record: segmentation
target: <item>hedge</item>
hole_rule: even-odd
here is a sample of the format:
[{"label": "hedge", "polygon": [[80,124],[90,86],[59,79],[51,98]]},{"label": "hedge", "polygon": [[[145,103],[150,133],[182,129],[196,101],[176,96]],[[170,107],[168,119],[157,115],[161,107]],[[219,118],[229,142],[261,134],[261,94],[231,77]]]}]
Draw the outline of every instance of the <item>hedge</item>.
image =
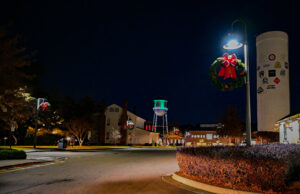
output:
[{"label": "hedge", "polygon": [[299,180],[300,170],[300,145],[269,144],[267,145],[258,145],[250,147],[234,146],[220,146],[208,147],[182,148],[178,149],[176,156],[180,170],[177,174],[194,180],[213,185],[240,190],[256,192],[284,192],[293,181]]},{"label": "hedge", "polygon": [[0,148],[0,160],[13,159],[26,159],[26,154],[23,150],[9,149],[4,148]]}]

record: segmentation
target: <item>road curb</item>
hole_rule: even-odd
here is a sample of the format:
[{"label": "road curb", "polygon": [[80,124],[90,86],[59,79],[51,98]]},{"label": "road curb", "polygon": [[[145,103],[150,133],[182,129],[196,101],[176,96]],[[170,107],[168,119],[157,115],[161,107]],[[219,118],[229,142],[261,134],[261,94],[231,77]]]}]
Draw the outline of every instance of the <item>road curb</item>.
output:
[{"label": "road curb", "polygon": [[175,186],[184,190],[186,190],[194,193],[203,194],[211,194],[211,192],[209,192],[199,189],[195,188],[179,182],[173,179],[171,174],[166,176],[162,176],[162,181]]},{"label": "road curb", "polygon": [[36,162],[26,162],[19,164],[4,166],[0,167],[0,170],[4,170],[8,169],[21,167],[34,165],[38,164],[42,164],[50,162],[54,162],[52,161],[38,161]]},{"label": "road curb", "polygon": [[44,161],[34,162],[26,163],[15,165],[14,165],[3,167],[3,169],[0,169],[0,175],[3,174],[17,171],[30,169],[32,168],[36,168],[51,165],[60,164],[66,161],[62,160],[59,160],[57,161]]},{"label": "road curb", "polygon": [[213,193],[226,194],[259,194],[261,193],[250,192],[237,190],[220,187],[207,184],[192,180],[178,175],[174,173],[171,176],[173,180],[174,180],[188,186],[193,187],[193,188],[202,190]]}]

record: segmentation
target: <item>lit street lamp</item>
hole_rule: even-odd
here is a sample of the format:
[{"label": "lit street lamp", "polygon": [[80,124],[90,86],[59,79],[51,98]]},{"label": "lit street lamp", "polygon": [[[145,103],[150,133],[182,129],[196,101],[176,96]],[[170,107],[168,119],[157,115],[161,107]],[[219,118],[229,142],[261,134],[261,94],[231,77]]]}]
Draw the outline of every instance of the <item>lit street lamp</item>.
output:
[{"label": "lit street lamp", "polygon": [[[244,60],[246,75],[245,81],[246,83],[246,140],[247,146],[250,146],[251,144],[251,112],[250,93],[250,80],[249,76],[250,72],[249,65],[248,48],[247,35],[247,28],[246,23],[242,20],[238,19],[234,21],[233,21],[231,25],[231,34],[229,34],[230,38],[226,44],[222,47],[225,49],[231,50],[241,48],[243,45],[244,47]],[[244,26],[244,44],[240,42],[236,39],[235,40],[232,34],[234,24],[239,22],[242,23]]]},{"label": "lit street lamp", "polygon": [[243,46],[243,44],[239,42],[235,39],[232,39],[228,41],[226,45],[223,46],[223,48],[228,50],[231,49],[229,50],[236,49],[237,49]]}]

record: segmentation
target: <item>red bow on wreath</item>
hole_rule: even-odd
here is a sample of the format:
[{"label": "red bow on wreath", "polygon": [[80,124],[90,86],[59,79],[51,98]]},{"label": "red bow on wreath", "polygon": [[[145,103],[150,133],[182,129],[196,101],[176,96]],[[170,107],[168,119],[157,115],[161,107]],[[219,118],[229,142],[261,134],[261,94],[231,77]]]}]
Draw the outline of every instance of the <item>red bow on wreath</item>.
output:
[{"label": "red bow on wreath", "polygon": [[221,63],[223,64],[219,73],[218,74],[219,78],[220,77],[224,76],[224,79],[230,78],[237,79],[236,71],[235,70],[235,66],[237,62],[237,58],[235,54],[231,55],[229,55],[226,53],[225,53],[222,58],[223,62]]},{"label": "red bow on wreath", "polygon": [[46,104],[48,103],[42,103],[41,106],[41,110],[43,111],[47,110],[48,105]]}]

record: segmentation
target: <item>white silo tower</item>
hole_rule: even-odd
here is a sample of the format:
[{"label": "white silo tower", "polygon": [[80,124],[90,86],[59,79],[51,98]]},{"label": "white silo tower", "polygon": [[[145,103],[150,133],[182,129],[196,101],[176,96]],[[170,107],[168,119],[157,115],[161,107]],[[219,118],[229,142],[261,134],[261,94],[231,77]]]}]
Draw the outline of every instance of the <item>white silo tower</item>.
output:
[{"label": "white silo tower", "polygon": [[257,113],[258,131],[272,131],[276,122],[290,113],[290,99],[289,76],[288,46],[288,36],[285,32],[279,31],[271,31],[260,34],[256,39],[257,57]]}]

